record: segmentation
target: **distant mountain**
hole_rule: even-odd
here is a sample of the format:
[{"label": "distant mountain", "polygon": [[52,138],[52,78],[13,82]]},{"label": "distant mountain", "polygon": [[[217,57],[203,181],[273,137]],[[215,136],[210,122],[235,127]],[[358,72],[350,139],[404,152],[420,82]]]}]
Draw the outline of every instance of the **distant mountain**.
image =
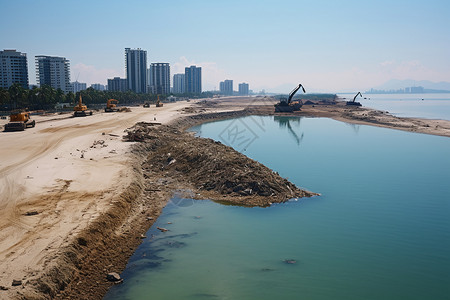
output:
[{"label": "distant mountain", "polygon": [[403,89],[406,87],[422,86],[424,89],[433,90],[450,90],[450,82],[434,82],[426,80],[422,80],[420,81],[408,79],[404,80],[392,79],[379,86],[372,88],[378,90],[394,90]]}]

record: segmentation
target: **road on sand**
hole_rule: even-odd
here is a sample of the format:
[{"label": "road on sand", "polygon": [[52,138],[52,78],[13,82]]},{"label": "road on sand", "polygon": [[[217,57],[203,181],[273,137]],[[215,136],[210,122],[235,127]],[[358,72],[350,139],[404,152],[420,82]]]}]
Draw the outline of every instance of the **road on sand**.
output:
[{"label": "road on sand", "polygon": [[13,280],[24,280],[38,274],[52,258],[58,249],[69,243],[70,239],[84,228],[110,206],[113,196],[119,194],[128,184],[132,166],[128,163],[130,159],[128,154],[130,144],[122,141],[123,131],[140,121],[166,123],[181,114],[181,110],[193,103],[177,102],[158,108],[131,107],[132,112],[98,113],[88,117],[70,118],[65,115],[41,116],[36,117],[36,127],[27,129],[23,132],[0,132],[0,286],[10,287]]}]

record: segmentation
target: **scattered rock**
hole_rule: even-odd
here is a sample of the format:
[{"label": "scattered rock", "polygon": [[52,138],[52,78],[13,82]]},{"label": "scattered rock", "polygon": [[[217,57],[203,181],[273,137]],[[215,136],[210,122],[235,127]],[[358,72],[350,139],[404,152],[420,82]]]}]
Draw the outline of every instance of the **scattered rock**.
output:
[{"label": "scattered rock", "polygon": [[143,234],[142,235],[141,233],[140,238],[143,239],[147,238],[147,236]]},{"label": "scattered rock", "polygon": [[39,214],[39,212],[35,211],[29,211],[24,214],[27,216],[31,216]]},{"label": "scattered rock", "polygon": [[22,285],[22,280],[13,280],[12,282],[12,286],[18,286]]},{"label": "scattered rock", "polygon": [[8,287],[2,286],[0,286],[0,290],[4,290],[4,291],[8,290]]},{"label": "scattered rock", "polygon": [[168,229],[160,227],[158,227],[156,228],[162,232],[165,232],[170,231]]},{"label": "scattered rock", "polygon": [[114,272],[110,272],[112,273],[108,273],[106,277],[107,280],[112,282],[119,283],[123,282],[123,280],[118,273]]}]

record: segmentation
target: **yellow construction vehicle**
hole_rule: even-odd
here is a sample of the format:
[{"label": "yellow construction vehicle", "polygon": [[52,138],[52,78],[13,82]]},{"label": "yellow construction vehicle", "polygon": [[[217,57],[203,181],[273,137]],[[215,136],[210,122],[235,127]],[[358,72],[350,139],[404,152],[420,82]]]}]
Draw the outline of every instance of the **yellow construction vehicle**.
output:
[{"label": "yellow construction vehicle", "polygon": [[107,105],[105,109],[105,112],[115,112],[119,111],[119,110],[116,105],[116,104],[120,102],[119,101],[115,99],[111,99],[107,100]]},{"label": "yellow construction vehicle", "polygon": [[163,107],[163,103],[159,100],[159,95],[157,95],[157,98],[156,107]]},{"label": "yellow construction vehicle", "polygon": [[6,124],[5,125],[4,130],[7,131],[22,131],[29,127],[35,127],[35,120],[31,120],[31,117],[29,112],[17,111],[13,111],[10,115],[10,122]]},{"label": "yellow construction vehicle", "polygon": [[77,104],[74,108],[74,117],[83,117],[89,115],[87,114],[92,115],[92,111],[87,112],[87,106],[82,103],[82,98],[80,93],[80,95],[78,105]]}]

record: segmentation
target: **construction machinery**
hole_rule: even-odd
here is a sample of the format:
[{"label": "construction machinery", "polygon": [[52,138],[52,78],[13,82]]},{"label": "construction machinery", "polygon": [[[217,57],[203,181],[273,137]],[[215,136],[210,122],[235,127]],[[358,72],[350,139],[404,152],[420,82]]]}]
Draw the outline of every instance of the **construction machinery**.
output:
[{"label": "construction machinery", "polygon": [[7,131],[22,131],[29,127],[35,127],[35,120],[31,120],[31,117],[29,112],[19,111],[13,111],[10,115],[10,122],[6,124],[5,125],[4,130]]},{"label": "construction machinery", "polygon": [[82,103],[82,98],[80,93],[80,95],[79,100],[77,105],[74,108],[74,117],[83,117],[88,115],[92,115],[92,111],[87,112],[87,106]]},{"label": "construction machinery", "polygon": [[299,101],[292,101],[292,99],[296,92],[301,88],[305,94],[306,92],[302,84],[300,84],[292,90],[289,95],[288,99],[284,98],[281,98],[279,103],[275,104],[275,112],[288,112],[299,111],[303,104]]},{"label": "construction machinery", "polygon": [[120,103],[119,102],[118,100],[114,99],[109,99],[108,101],[107,99],[107,104],[105,110],[105,112],[115,112],[119,111],[119,110],[116,104]]},{"label": "construction machinery", "polygon": [[359,94],[362,98],[363,97],[361,93],[362,92],[358,92],[354,97],[352,101],[347,101],[346,104],[348,106],[362,106],[360,102],[357,102],[355,101]]},{"label": "construction machinery", "polygon": [[160,101],[159,96],[158,94],[157,97],[156,107],[163,107],[163,103]]},{"label": "construction machinery", "polygon": [[145,102],[143,105],[144,108],[149,108],[150,107],[150,103],[149,102]]}]

